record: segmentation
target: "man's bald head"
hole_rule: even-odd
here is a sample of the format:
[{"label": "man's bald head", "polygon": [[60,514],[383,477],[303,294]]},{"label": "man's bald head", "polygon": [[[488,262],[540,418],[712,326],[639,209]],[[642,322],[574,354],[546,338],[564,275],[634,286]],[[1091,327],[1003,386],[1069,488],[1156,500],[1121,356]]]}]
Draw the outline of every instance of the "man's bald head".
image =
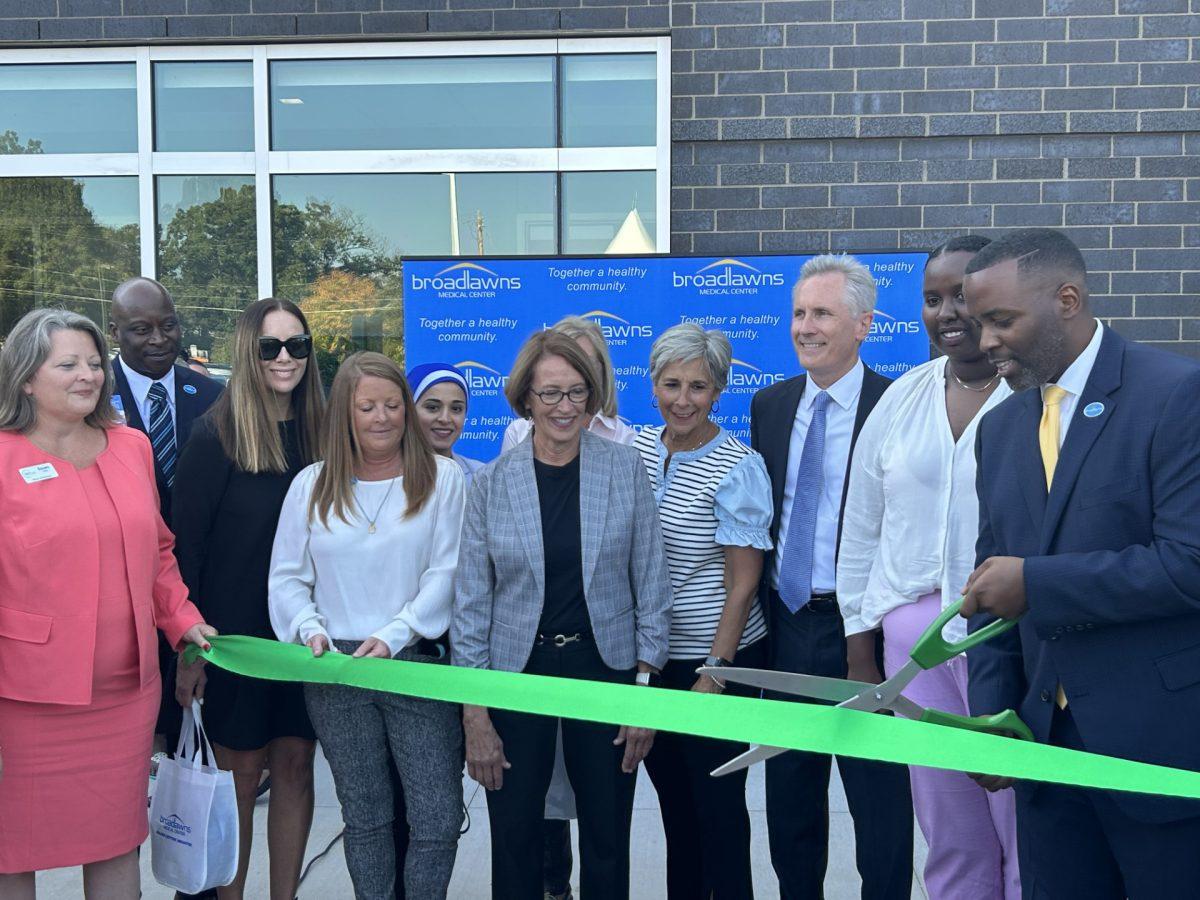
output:
[{"label": "man's bald head", "polygon": [[180,325],[172,298],[164,286],[152,279],[143,277],[134,277],[123,282],[114,290],[110,311],[109,335],[119,347],[122,361],[132,369],[155,380],[167,375],[178,356],[182,338]]}]

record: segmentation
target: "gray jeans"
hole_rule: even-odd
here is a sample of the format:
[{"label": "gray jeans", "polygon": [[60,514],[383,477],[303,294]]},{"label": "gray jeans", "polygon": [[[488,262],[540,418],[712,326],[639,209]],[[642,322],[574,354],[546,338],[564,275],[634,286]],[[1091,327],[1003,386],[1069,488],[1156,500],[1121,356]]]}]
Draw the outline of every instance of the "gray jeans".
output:
[{"label": "gray jeans", "polygon": [[[412,898],[445,898],[453,869],[463,816],[462,795],[463,740],[459,708],[452,704],[339,685],[304,684],[308,713],[329,762],[345,825],[345,858],[358,900],[392,900],[395,889],[395,854],[392,834],[393,802],[387,763],[389,751],[394,758],[406,798],[411,838],[403,875],[406,894]],[[431,663],[434,659],[403,650],[396,658]],[[360,642],[335,640],[334,644],[340,652],[353,652]]]}]

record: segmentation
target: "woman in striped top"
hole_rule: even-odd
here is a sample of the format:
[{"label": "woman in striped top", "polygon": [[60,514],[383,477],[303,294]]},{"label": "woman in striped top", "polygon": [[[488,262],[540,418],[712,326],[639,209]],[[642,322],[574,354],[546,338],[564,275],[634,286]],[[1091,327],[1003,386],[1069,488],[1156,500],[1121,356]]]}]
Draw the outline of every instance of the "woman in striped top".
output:
[{"label": "woman in striped top", "polygon": [[[739,666],[764,666],[766,624],[756,597],[764,550],[770,549],[771,486],[762,457],[709,418],[727,381],[733,352],[725,334],[688,323],[669,328],[654,343],[649,364],[656,403],[666,424],[643,430],[633,444],[640,451],[658,503],[674,594],[670,635],[670,657],[661,674],[663,687],[710,693],[743,692],[708,676],[696,676],[699,665],[728,666],[736,655]],[[749,822],[745,804],[745,771],[714,780],[708,772],[747,748],[733,743],[660,732],[645,765],[658,793],[667,843],[667,881],[669,898],[752,898]]]}]

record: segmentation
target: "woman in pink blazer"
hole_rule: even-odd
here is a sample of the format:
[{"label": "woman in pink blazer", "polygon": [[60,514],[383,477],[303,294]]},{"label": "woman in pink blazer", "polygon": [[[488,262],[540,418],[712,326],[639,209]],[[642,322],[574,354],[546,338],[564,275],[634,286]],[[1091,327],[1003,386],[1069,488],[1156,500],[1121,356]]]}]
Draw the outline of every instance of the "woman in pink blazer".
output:
[{"label": "woman in pink blazer", "polygon": [[14,328],[0,353],[0,741],[4,761],[0,791],[0,897],[33,897],[35,870],[82,864],[85,895],[137,898],[139,876],[136,849],[148,835],[146,799],[152,736],[160,694],[155,628],[160,628],[175,647],[188,642],[205,646],[213,632],[189,601],[172,553],[173,537],[159,516],[151,444],[143,434],[119,424],[111,405],[113,381],[103,334],[89,319],[62,310],[40,309],[27,314]]}]

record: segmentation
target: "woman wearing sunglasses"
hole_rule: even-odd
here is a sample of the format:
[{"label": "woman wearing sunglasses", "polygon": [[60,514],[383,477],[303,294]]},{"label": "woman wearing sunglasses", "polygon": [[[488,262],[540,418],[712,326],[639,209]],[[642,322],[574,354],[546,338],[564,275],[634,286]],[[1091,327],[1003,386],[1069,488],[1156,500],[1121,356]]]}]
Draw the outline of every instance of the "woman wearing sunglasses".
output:
[{"label": "woman wearing sunglasses", "polygon": [[[181,571],[193,601],[222,633],[274,638],[268,611],[268,575],[273,541],[283,501],[295,475],[317,458],[325,402],[317,367],[310,364],[312,340],[303,312],[288,300],[264,299],[251,304],[240,316],[233,336],[232,373],[227,389],[197,425],[179,458],[173,500],[173,522]],[[264,766],[269,766],[272,782],[268,820],[271,898],[295,897],[313,811],[313,760],[315,737],[299,684],[251,679],[201,664],[191,667],[180,665],[175,696],[185,705],[193,695],[205,698],[205,721],[220,767],[234,772],[240,823],[240,864],[234,883],[217,891],[221,900],[241,900],[250,856],[254,802]]]}]

